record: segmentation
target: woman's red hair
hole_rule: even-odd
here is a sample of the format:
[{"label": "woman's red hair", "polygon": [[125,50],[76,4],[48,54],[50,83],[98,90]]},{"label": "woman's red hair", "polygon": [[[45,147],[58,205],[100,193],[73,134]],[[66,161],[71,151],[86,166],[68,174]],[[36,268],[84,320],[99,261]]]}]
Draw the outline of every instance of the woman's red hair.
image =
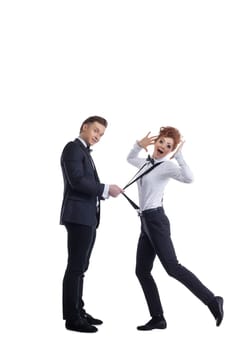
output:
[{"label": "woman's red hair", "polygon": [[174,150],[180,142],[181,140],[181,135],[178,129],[175,128],[170,126],[166,126],[168,127],[161,127],[160,130],[157,140],[158,139],[161,137],[169,137],[173,139],[174,143],[172,151],[173,150]]}]

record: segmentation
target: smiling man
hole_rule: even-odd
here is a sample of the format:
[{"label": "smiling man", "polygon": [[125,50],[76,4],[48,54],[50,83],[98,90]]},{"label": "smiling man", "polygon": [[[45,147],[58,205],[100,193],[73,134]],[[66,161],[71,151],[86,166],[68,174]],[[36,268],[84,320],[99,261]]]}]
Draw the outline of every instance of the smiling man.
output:
[{"label": "smiling man", "polygon": [[107,125],[107,121],[103,118],[96,115],[85,120],[81,125],[79,137],[65,146],[61,156],[61,165],[64,182],[64,193],[62,206],[60,223],[65,226],[68,234],[68,262],[63,281],[63,319],[66,320],[65,327],[70,330],[82,332],[96,332],[98,329],[93,325],[100,325],[102,321],[93,317],[85,311],[82,297],[83,291],[83,284],[84,274],[88,268],[90,256],[94,245],[96,234],[96,228],[98,227],[100,218],[100,201],[110,196],[116,197],[123,191],[116,185],[108,185],[100,182],[92,157],[90,155],[90,147],[99,142],[105,132]]}]

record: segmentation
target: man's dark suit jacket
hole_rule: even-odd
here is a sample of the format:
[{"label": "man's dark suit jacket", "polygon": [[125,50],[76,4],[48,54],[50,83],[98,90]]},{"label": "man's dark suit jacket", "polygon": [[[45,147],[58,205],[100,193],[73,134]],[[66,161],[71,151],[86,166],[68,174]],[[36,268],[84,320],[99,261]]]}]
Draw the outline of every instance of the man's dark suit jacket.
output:
[{"label": "man's dark suit jacket", "polygon": [[99,222],[99,211],[97,211],[97,198],[100,200],[104,190],[104,184],[100,183],[95,167],[87,149],[79,139],[76,140],[67,144],[64,149],[61,156],[61,164],[64,181],[64,193],[60,221],[61,224],[72,223],[93,226],[98,226]]}]

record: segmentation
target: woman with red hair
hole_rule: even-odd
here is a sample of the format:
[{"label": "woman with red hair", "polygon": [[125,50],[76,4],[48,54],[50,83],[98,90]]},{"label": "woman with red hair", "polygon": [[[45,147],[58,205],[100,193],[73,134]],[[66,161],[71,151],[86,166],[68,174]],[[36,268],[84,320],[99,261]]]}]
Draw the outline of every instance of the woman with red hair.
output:
[{"label": "woman with red hair", "polygon": [[[142,171],[143,172],[153,164],[160,163],[154,169],[137,181],[139,196],[141,222],[142,220],[141,231],[138,243],[136,265],[136,274],[142,287],[147,303],[151,317],[151,319],[144,325],[136,327],[140,330],[164,329],[167,325],[165,320],[157,286],[151,274],[155,258],[157,255],[166,271],[166,272],[184,285],[209,308],[216,321],[216,325],[219,326],[223,318],[223,298],[215,295],[207,288],[203,284],[193,273],[179,263],[177,258],[171,237],[169,220],[164,211],[163,204],[163,196],[166,185],[171,178],[181,182],[190,183],[193,181],[193,176],[189,167],[186,163],[182,155],[181,149],[183,144],[179,130],[173,127],[161,127],[158,136],[151,136],[148,134],[134,145],[127,158],[128,162],[140,169],[146,163]],[[147,150],[148,145],[154,145],[153,155],[146,160],[138,156],[142,149]],[[170,159],[175,158],[177,164]],[[173,150],[175,152],[171,158]]]}]

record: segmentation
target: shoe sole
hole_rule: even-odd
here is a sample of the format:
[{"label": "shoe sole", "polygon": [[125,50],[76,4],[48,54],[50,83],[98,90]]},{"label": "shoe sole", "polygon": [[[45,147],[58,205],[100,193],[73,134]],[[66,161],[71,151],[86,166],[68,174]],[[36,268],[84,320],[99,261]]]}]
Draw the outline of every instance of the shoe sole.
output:
[{"label": "shoe sole", "polygon": [[162,326],[158,326],[150,328],[144,328],[142,327],[144,326],[140,327],[141,326],[137,327],[137,330],[142,331],[148,331],[156,329],[161,329],[159,330],[164,329],[168,328],[167,327],[167,325],[160,325]]},{"label": "shoe sole", "polygon": [[218,299],[219,299],[221,303],[220,307],[222,316],[220,319],[217,319],[216,326],[220,326],[221,323],[223,319],[224,315],[223,307],[223,303],[224,301],[222,297],[218,297]]}]

